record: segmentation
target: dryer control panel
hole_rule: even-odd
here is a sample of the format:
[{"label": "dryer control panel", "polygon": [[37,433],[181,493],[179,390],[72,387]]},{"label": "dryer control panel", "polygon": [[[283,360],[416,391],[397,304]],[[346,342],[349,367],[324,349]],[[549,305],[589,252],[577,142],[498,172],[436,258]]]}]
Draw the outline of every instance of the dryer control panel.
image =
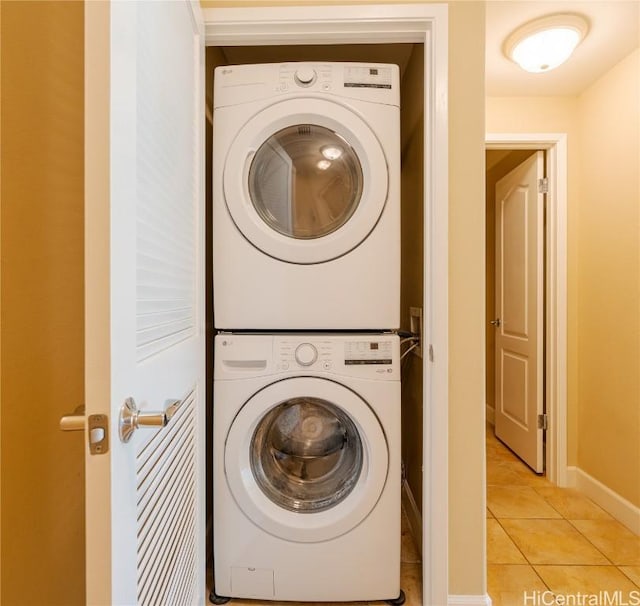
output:
[{"label": "dryer control panel", "polygon": [[214,84],[214,108],[273,98],[311,96],[331,96],[396,106],[400,105],[400,90],[399,67],[393,64],[343,62],[290,62],[269,64],[221,66],[215,69]]}]

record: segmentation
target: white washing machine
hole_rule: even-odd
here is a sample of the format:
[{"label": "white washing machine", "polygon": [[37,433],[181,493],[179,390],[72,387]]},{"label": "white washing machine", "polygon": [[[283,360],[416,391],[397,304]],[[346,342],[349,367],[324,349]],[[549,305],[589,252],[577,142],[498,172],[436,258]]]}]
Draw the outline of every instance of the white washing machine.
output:
[{"label": "white washing machine", "polygon": [[399,328],[400,256],[400,142],[399,71],[397,65],[349,63],[286,63],[219,67],[215,70],[214,89],[213,170],[213,244],[214,318],[218,330],[362,330]]},{"label": "white washing machine", "polygon": [[223,603],[221,596],[270,600],[325,601],[387,600],[398,605],[405,600],[400,588],[400,373],[399,338],[392,334],[220,334],[215,341],[214,408],[214,603]]}]

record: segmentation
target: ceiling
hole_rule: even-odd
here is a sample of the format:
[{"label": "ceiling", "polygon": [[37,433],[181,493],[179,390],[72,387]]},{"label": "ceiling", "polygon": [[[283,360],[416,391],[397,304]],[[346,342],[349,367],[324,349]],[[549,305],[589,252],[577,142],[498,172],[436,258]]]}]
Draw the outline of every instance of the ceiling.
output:
[{"label": "ceiling", "polygon": [[[534,0],[527,1],[489,0],[486,4],[486,92],[488,96],[552,96],[577,95],[632,51],[640,45],[640,0],[573,0],[554,1]],[[502,54],[502,45],[510,33],[521,25],[536,18],[564,12],[577,13],[586,17],[590,24],[590,29],[586,37],[566,63],[547,73],[531,74],[524,71]]]}]

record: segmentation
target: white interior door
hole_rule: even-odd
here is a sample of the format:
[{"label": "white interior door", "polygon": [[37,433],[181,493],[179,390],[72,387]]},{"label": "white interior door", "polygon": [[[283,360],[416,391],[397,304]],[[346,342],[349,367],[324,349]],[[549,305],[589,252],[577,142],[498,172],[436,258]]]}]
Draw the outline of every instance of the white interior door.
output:
[{"label": "white interior door", "polygon": [[538,151],[496,183],[496,318],[494,322],[496,333],[496,394],[495,429],[497,437],[505,443],[536,472],[543,473],[543,430],[538,427],[538,416],[543,413],[543,330],[544,194],[539,192],[539,183],[544,173],[544,152]]},{"label": "white interior door", "polygon": [[[86,415],[89,437],[86,456],[87,598],[88,604],[205,604],[204,345],[204,221],[203,188],[204,58],[203,33],[198,4],[186,0],[171,2],[86,2],[85,7],[85,129]],[[128,420],[134,430],[126,444],[119,436],[119,413],[127,397],[134,400],[141,414]],[[97,427],[105,419],[105,439]]]}]

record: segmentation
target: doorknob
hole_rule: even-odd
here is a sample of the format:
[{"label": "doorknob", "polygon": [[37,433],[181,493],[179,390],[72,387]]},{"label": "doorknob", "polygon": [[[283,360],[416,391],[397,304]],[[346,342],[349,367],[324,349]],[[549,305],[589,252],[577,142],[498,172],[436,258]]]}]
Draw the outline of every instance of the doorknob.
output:
[{"label": "doorknob", "polygon": [[501,323],[500,318],[498,318],[489,322],[493,325],[496,327],[500,327]]},{"label": "doorknob", "polygon": [[119,422],[119,434],[122,442],[127,443],[131,438],[136,429],[143,427],[165,427],[175,414],[181,404],[181,400],[171,400],[163,412],[141,412],[138,408],[133,398],[127,398],[120,411]]}]

